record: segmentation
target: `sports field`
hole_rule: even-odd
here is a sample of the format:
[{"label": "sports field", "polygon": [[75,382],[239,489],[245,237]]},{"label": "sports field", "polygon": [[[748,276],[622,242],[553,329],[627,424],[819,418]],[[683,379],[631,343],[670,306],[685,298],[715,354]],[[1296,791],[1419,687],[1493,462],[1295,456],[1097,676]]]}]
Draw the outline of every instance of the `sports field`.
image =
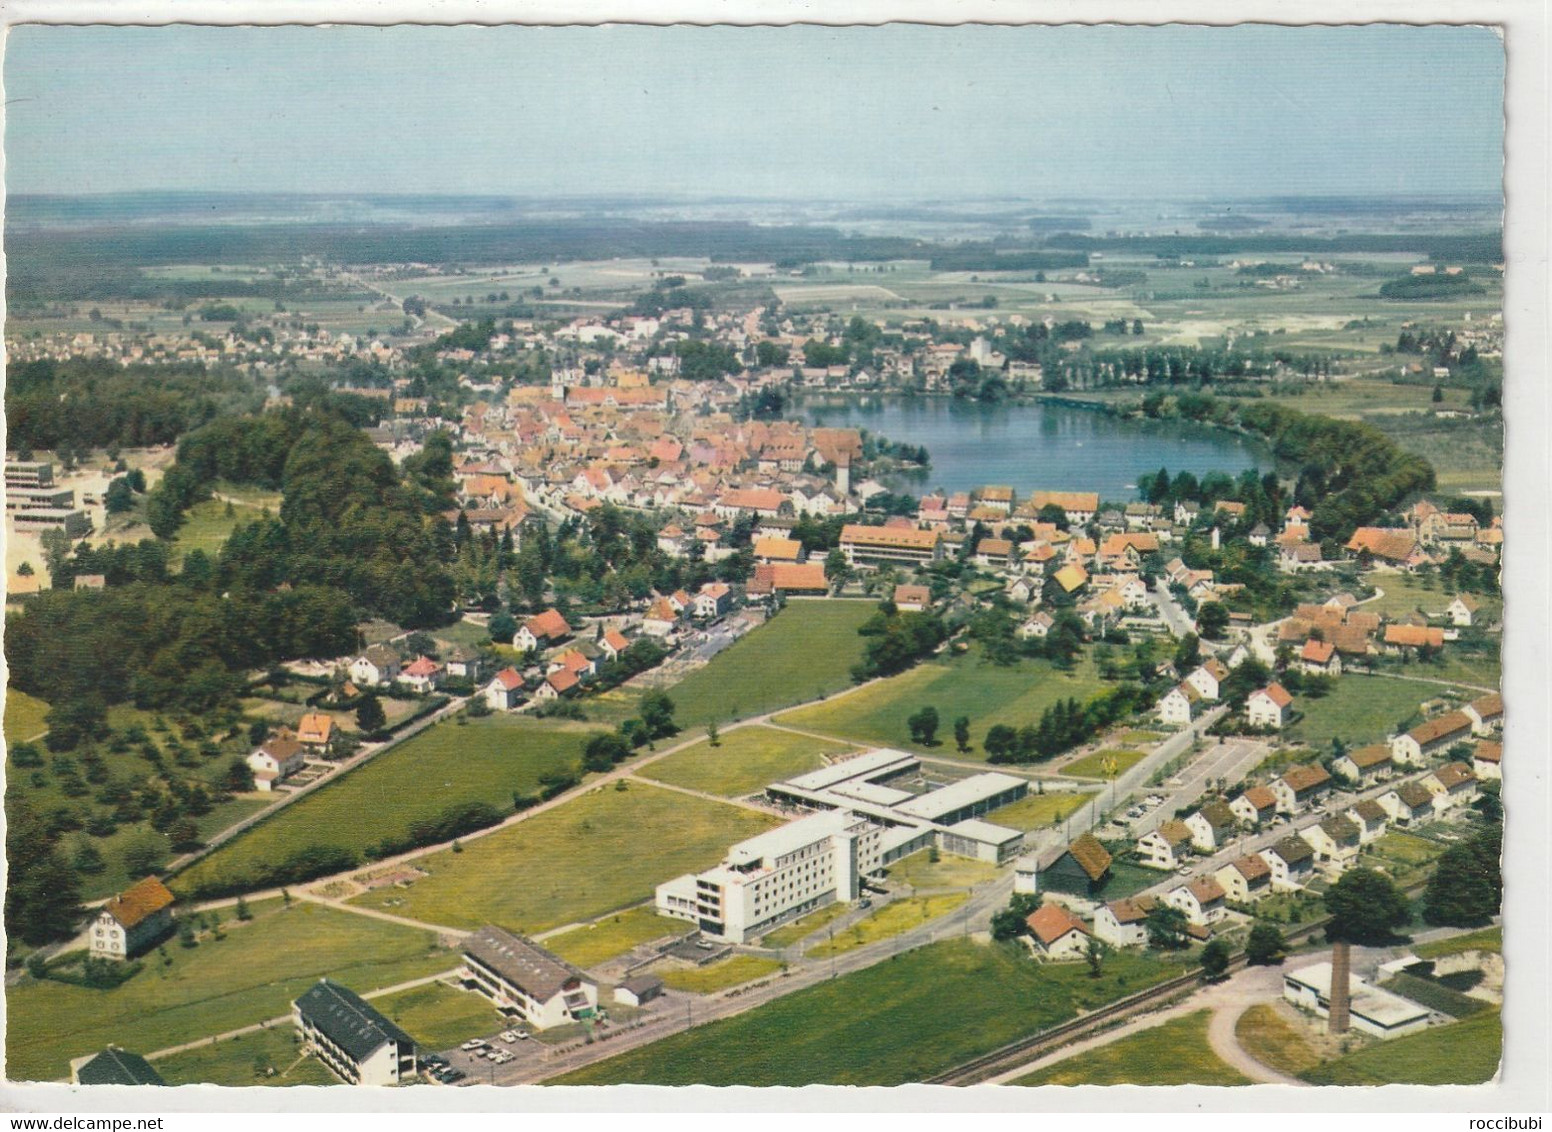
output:
[{"label": "sports field", "polygon": [[973,1057],[1167,977],[1177,968],[1148,956],[1116,955],[1107,960],[1105,978],[1092,980],[1084,964],[1041,965],[1031,962],[1022,948],[954,939],[895,956],[869,968],[788,995],[749,1012],[658,1041],[553,1080],[553,1084],[615,1084],[797,1086],[806,1084],[891,1085],[918,1082]]},{"label": "sports field", "polygon": [[99,990],[28,978],[7,989],[7,1052],[9,1076],[17,1079],[44,1080],[66,1077],[70,1058],[97,1051],[110,1042],[144,1054],[284,1015],[295,996],[324,975],[360,993],[455,967],[458,955],[438,946],[435,934],[296,900],[289,908],[277,899],[253,904],[251,922],[238,922],[232,909],[221,910],[223,939],[208,938],[190,950],[173,940],[145,957],[143,970],[116,989]]},{"label": "sports field", "polygon": [[717,747],[706,740],[641,769],[642,776],[673,785],[735,798],[764,790],[767,785],[822,766],[824,756],[852,749],[844,745],[761,725],[743,727],[720,736]]},{"label": "sports field", "polygon": [[874,602],[850,600],[792,600],[777,616],[745,636],[668,690],[676,708],[676,719],[681,727],[698,727],[710,722],[727,723],[831,694],[851,685],[850,669],[861,659],[864,641],[855,630],[878,610]]},{"label": "sports field", "polygon": [[172,886],[176,891],[191,891],[212,880],[246,876],[255,863],[282,858],[304,846],[328,846],[358,851],[383,839],[404,837],[414,822],[435,818],[457,805],[480,801],[510,813],[513,793],[533,794],[544,772],[579,763],[584,740],[595,728],[573,722],[494,714],[486,718],[439,723],[281,811],[230,842],[176,877]]},{"label": "sports field", "polygon": [[1211,1011],[1201,1010],[1063,1059],[1010,1083],[1017,1085],[1123,1085],[1168,1086],[1186,1085],[1237,1086],[1253,1083],[1212,1053],[1206,1034]]},{"label": "sports field", "polygon": [[692,870],[707,868],[721,860],[728,846],[779,824],[775,817],[727,804],[703,800],[633,781],[625,791],[602,788],[492,834],[465,843],[459,853],[449,849],[418,859],[417,865],[431,874],[406,889],[388,888],[358,896],[351,902],[438,924],[475,929],[489,922],[526,935],[592,919],[651,898],[657,884]]},{"label": "sports field", "polygon": [[[782,714],[776,722],[869,745],[887,746],[975,759],[984,757],[979,746],[988,729],[997,723],[1015,727],[1038,723],[1041,712],[1059,700],[1075,696],[1081,703],[1103,687],[1088,657],[1083,658],[1071,674],[1063,672],[1045,660],[1025,660],[1007,668],[983,662],[974,648],[965,656],[929,662],[832,702],[808,706]],[[940,718],[935,747],[927,747],[913,741],[906,720],[923,706],[935,706]],[[951,722],[961,715],[969,718],[972,750],[962,754],[955,749]]]}]

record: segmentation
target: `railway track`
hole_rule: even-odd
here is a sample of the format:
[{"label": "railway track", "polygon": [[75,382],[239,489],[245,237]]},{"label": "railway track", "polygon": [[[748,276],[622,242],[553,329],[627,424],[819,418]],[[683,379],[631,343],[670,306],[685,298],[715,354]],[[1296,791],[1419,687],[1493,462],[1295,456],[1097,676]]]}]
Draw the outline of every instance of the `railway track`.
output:
[{"label": "railway track", "polygon": [[[1189,972],[1108,1004],[1082,1016],[1038,1032],[972,1059],[954,1068],[927,1079],[926,1084],[965,1086],[983,1083],[1070,1042],[1163,1005],[1180,995],[1203,984],[1200,972]],[[1285,940],[1290,947],[1303,942],[1324,929],[1328,917],[1290,932]],[[1229,972],[1237,971],[1247,965],[1246,956],[1241,951],[1231,958]]]}]

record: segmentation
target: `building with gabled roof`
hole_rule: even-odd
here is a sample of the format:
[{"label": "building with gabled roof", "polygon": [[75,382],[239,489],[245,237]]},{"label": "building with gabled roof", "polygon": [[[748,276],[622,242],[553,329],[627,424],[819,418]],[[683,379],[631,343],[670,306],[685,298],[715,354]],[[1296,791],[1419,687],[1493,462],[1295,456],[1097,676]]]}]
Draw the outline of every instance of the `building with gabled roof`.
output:
[{"label": "building with gabled roof", "polygon": [[1272,893],[1272,879],[1271,868],[1260,855],[1250,854],[1237,859],[1220,868],[1212,875],[1225,893],[1228,900],[1240,904],[1250,903]]},{"label": "building with gabled roof", "polygon": [[465,939],[462,946],[464,966],[458,974],[465,985],[489,998],[499,1011],[522,1019],[537,1029],[545,1029],[593,1016],[597,1009],[597,987],[584,973],[531,940],[495,926],[487,926]]},{"label": "building with gabled roof", "polygon": [[1270,786],[1277,799],[1279,812],[1290,814],[1297,813],[1306,808],[1331,788],[1331,775],[1320,764],[1304,764],[1290,768],[1282,777],[1273,781]]},{"label": "building with gabled roof", "polygon": [[[1052,891],[1080,895],[1092,895],[1100,891],[1109,878],[1113,857],[1103,844],[1090,833],[1084,833],[1067,845],[1053,848],[1044,853],[1022,858],[1017,867],[1016,888],[1021,891]],[[1025,878],[1021,887],[1019,877]]]},{"label": "building with gabled roof", "polygon": [[1229,803],[1231,810],[1239,820],[1252,827],[1260,826],[1275,816],[1277,802],[1276,795],[1268,786],[1257,785],[1248,788]]},{"label": "building with gabled roof", "polygon": [[1085,924],[1062,905],[1047,901],[1025,919],[1030,933],[1030,939],[1037,954],[1053,960],[1080,959],[1087,955],[1089,931]]},{"label": "building with gabled roof", "polygon": [[166,1082],[143,1056],[112,1046],[99,1053],[71,1060],[71,1083],[75,1085],[165,1086]]},{"label": "building with gabled roof", "polygon": [[1273,892],[1298,891],[1313,874],[1315,859],[1314,851],[1303,838],[1294,833],[1258,853],[1271,869]]},{"label": "building with gabled roof", "polygon": [[376,1086],[394,1085],[414,1076],[417,1070],[416,1043],[408,1034],[352,991],[324,977],[293,1002],[293,1020],[305,1043],[323,1064],[348,1084]]},{"label": "building with gabled roof", "polygon": [[148,876],[111,898],[101,909],[91,925],[89,951],[94,958],[128,959],[140,953],[171,933],[174,927],[172,913],[175,898],[158,877]]},{"label": "building with gabled roof", "polygon": [[1397,763],[1413,766],[1421,766],[1426,758],[1447,749],[1457,743],[1469,741],[1473,733],[1472,717],[1462,711],[1452,711],[1415,727],[1391,740],[1392,756]]},{"label": "building with gabled roof", "polygon": [[1178,867],[1192,848],[1193,836],[1190,826],[1182,821],[1172,819],[1165,821],[1157,828],[1140,837],[1135,844],[1139,858],[1138,863],[1145,867],[1171,871]]},{"label": "building with gabled roof", "polygon": [[521,704],[524,681],[522,676],[515,668],[508,666],[495,674],[484,688],[483,693],[487,703],[493,711],[512,711]]},{"label": "building with gabled roof", "polygon": [[1147,921],[1149,914],[1156,903],[1151,897],[1136,897],[1113,901],[1096,908],[1092,932],[1094,937],[1113,947],[1142,946],[1148,942]]}]

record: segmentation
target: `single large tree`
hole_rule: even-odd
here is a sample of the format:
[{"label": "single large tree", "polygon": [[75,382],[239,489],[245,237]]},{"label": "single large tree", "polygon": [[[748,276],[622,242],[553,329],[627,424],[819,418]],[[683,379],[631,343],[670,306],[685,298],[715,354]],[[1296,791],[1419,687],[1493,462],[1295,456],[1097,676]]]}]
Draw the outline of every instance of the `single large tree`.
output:
[{"label": "single large tree", "polygon": [[1332,917],[1326,928],[1327,938],[1334,942],[1342,941],[1361,945],[1386,943],[1396,930],[1408,924],[1412,917],[1411,908],[1405,896],[1388,877],[1374,870],[1361,868],[1349,871],[1328,890],[1324,899],[1326,909]]},{"label": "single large tree", "polygon": [[1188,922],[1184,913],[1178,908],[1160,903],[1149,913],[1145,923],[1150,948],[1172,950],[1186,946],[1189,941],[1187,932]]},{"label": "single large tree", "polygon": [[1280,962],[1285,952],[1285,940],[1280,930],[1270,923],[1256,923],[1250,931],[1246,945],[1246,953],[1248,962],[1253,965],[1270,965]]},{"label": "single large tree", "polygon": [[928,746],[933,745],[940,720],[937,708],[927,704],[910,716],[906,722],[913,741]]}]

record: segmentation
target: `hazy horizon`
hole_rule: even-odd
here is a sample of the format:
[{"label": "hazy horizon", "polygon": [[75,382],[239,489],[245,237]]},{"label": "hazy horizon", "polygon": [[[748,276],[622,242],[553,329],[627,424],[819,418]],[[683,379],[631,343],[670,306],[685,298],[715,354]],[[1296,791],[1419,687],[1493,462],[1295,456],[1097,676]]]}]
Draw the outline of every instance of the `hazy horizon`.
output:
[{"label": "hazy horizon", "polygon": [[784,201],[1217,200],[1334,196],[1487,197],[1501,196],[1504,56],[1500,37],[1489,27],[1322,27],[825,27],[375,28],[63,27],[25,24],[12,29],[5,63],[7,190],[13,194],[75,196],[171,191],[258,194]]}]

